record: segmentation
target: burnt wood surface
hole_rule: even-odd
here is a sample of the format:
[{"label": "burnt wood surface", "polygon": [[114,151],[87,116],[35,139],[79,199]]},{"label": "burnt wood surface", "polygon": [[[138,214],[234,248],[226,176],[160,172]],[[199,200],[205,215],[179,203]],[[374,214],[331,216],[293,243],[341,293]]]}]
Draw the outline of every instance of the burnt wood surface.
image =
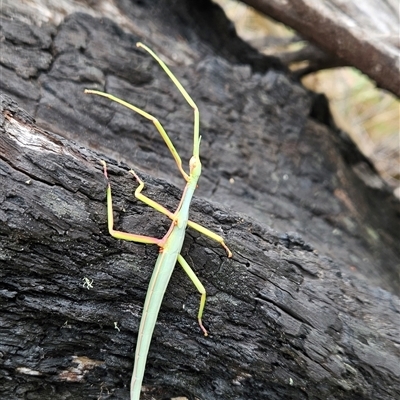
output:
[{"label": "burnt wood surface", "polygon": [[[398,0],[366,0],[362,1],[352,0],[348,1],[336,0],[290,0],[286,1],[276,0],[241,0],[268,16],[291,27],[306,39],[327,53],[326,59],[317,53],[308,55],[316,58],[311,61],[318,63],[322,69],[330,65],[334,67],[338,65],[354,66],[375,81],[378,87],[385,89],[400,97],[400,53],[399,30],[400,20]],[[315,71],[315,67],[310,67],[309,72]]]},{"label": "burnt wood surface", "polygon": [[152,124],[108,101],[82,94],[85,87],[107,90],[155,114],[166,127],[187,165],[192,144],[192,111],[154,61],[134,45],[139,39],[152,47],[166,60],[199,105],[201,117],[203,172],[190,218],[222,234],[235,255],[229,261],[221,247],[189,229],[183,253],[206,287],[209,296],[203,319],[211,335],[204,339],[195,321],[199,296],[181,269],[175,270],[156,326],[144,382],[148,397],[159,399],[177,395],[207,399],[390,399],[400,395],[399,304],[399,205],[369,162],[331,120],[325,99],[307,91],[274,59],[261,56],[237,38],[220,9],[205,0],[194,5],[183,1],[154,3],[119,1],[113,15],[122,25],[102,17],[100,9],[92,9],[92,14],[72,14],[60,23],[38,24],[30,8],[27,15],[11,5],[2,9],[3,55],[0,68],[2,100],[0,144],[0,195],[1,337],[0,392],[3,399],[125,399],[128,393],[136,336],[147,285],[157,254],[156,247],[118,241],[107,235],[104,179],[99,159],[108,161],[114,197],[116,225],[119,229],[162,237],[170,225],[165,218],[133,198],[136,183],[126,171],[132,167],[145,179],[147,195],[173,210],[179,200],[183,184],[170,155]]}]

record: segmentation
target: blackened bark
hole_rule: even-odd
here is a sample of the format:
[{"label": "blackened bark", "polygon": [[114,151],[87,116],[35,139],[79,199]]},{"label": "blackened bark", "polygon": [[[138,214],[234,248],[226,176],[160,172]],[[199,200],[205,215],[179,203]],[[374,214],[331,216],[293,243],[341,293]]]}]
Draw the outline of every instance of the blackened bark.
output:
[{"label": "blackened bark", "polygon": [[[124,28],[144,35],[128,33],[112,21],[75,13],[58,26],[38,27],[6,14],[2,21],[6,47],[13,49],[2,64],[2,92],[8,93],[35,117],[37,124],[9,98],[3,97],[0,142],[0,237],[1,293],[2,398],[65,399],[127,398],[137,331],[147,285],[157,254],[157,248],[114,240],[107,234],[104,178],[99,159],[108,161],[114,197],[116,224],[119,229],[162,237],[170,222],[132,197],[136,183],[126,171],[133,166],[146,182],[146,194],[172,210],[177,205],[183,184],[169,153],[153,126],[134,114],[107,101],[82,94],[85,87],[103,88],[157,115],[177,145],[186,166],[191,150],[192,111],[154,61],[135,47],[136,40],[144,41],[164,57],[196,100],[201,112],[203,173],[190,218],[222,234],[235,255],[230,261],[218,245],[190,230],[182,252],[204,283],[209,295],[204,320],[211,334],[204,339],[195,320],[199,296],[184,273],[177,268],[166,294],[152,344],[144,385],[156,399],[179,394],[206,399],[390,399],[400,395],[398,268],[398,205],[374,170],[342,132],[322,123],[330,118],[324,103],[293,81],[284,68],[272,68],[276,62],[265,58],[265,72],[257,73],[218,55],[213,25],[207,26],[207,36],[200,35],[195,21],[213,21],[215,6],[188,9],[183,1],[166,8],[161,1],[149,14],[146,2],[131,9],[130,24]],[[164,37],[145,31],[163,21],[166,33]]]}]

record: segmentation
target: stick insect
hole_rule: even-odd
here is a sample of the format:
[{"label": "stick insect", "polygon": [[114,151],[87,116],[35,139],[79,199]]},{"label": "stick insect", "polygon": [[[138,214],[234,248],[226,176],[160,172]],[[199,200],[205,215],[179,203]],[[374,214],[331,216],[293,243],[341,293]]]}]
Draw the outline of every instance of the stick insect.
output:
[{"label": "stick insect", "polygon": [[[132,169],[130,172],[139,184],[135,192],[135,197],[156,210],[169,217],[172,221],[169,229],[162,239],[114,230],[112,196],[110,182],[107,187],[107,209],[108,229],[111,236],[118,239],[149,244],[156,244],[159,248],[159,253],[149,285],[146,297],[139,329],[135,358],[130,390],[132,400],[139,400],[146,362],[151,340],[161,304],[164,295],[176,262],[180,264],[192,281],[201,295],[200,304],[197,318],[199,325],[205,336],[209,335],[202,322],[202,317],[206,299],[206,290],[191,268],[180,253],[183,245],[186,227],[190,227],[218,242],[225,248],[228,258],[232,256],[222,237],[188,219],[189,207],[201,173],[201,165],[199,152],[201,137],[199,133],[199,112],[198,107],[178,80],[163,61],[149,48],[140,42],[136,45],[147,51],[158,63],[173,82],[184,98],[194,110],[194,127],[193,154],[189,163],[189,175],[183,170],[181,159],[165,130],[156,117],[110,94],[94,90],[85,90],[85,93],[94,94],[105,97],[130,109],[153,122],[169,149],[186,183],[180,202],[174,213],[142,194],[144,183]],[[102,161],[104,176],[108,179],[106,162]]]}]

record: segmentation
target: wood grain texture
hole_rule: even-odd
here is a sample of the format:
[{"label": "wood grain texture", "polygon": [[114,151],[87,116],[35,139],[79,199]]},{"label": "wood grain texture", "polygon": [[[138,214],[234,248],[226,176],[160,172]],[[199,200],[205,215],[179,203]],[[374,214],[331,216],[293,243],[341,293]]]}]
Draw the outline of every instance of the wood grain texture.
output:
[{"label": "wood grain texture", "polygon": [[[152,4],[145,2],[133,8],[121,0],[120,9],[133,26],[123,28],[113,21],[75,13],[58,25],[39,26],[1,11],[6,46],[19,48],[2,67],[1,91],[14,98],[2,97],[0,144],[0,291],[1,397],[5,399],[123,399],[127,397],[139,321],[149,277],[157,255],[157,248],[114,240],[107,233],[105,194],[106,184],[99,159],[107,160],[113,192],[116,224],[119,229],[162,237],[170,221],[134,199],[135,180],[126,171],[133,166],[146,182],[146,195],[174,210],[184,184],[165,146],[152,125],[109,102],[82,94],[85,87],[103,88],[157,115],[175,140],[186,166],[191,153],[192,113],[153,61],[135,48],[136,41],[143,40],[162,55],[199,104],[201,114],[203,173],[190,218],[224,235],[235,256],[229,261],[219,246],[189,229],[183,253],[204,284],[209,295],[203,320],[211,335],[204,339],[196,323],[198,296],[183,272],[177,268],[162,307],[150,353],[145,382],[148,397],[159,399],[178,394],[207,399],[390,399],[400,395],[398,335],[399,327],[398,229],[400,207],[368,162],[332,121],[324,98],[304,90],[277,61],[243,50],[240,62],[232,44],[218,52],[223,28],[233,44],[236,39],[227,21],[213,30],[213,22],[221,17],[220,9],[205,1],[196,7],[184,1]],[[163,26],[144,37],[137,34],[152,26]]]}]

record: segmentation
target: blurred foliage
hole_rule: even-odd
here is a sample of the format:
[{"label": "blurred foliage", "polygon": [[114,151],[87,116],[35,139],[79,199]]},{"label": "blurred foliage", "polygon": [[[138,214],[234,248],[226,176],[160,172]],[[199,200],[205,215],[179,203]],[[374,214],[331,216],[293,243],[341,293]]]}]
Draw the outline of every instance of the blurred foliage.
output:
[{"label": "blurred foliage", "polygon": [[[349,134],[359,148],[373,163],[383,178],[395,191],[396,195],[400,198],[400,135],[399,131],[400,115],[400,102],[392,95],[376,88],[374,82],[353,67],[341,67],[317,72],[306,76],[302,81],[307,88],[316,92],[324,93],[329,100],[331,111],[337,125]],[[284,52],[296,50],[295,46],[299,46],[299,42],[290,43],[290,38],[295,36],[295,32],[289,28],[264,16],[250,7],[236,0],[213,0],[223,7],[227,15],[233,22],[239,35],[265,54],[278,54]],[[269,43],[274,45],[263,46],[261,44],[265,38],[270,38]],[[286,46],[278,40],[286,37]]]}]

